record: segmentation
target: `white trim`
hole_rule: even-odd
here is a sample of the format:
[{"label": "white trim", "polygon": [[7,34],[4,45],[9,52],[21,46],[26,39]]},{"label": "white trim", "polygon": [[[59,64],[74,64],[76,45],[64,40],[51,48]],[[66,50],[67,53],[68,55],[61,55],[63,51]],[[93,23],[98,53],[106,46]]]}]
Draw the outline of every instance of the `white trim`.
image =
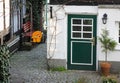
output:
[{"label": "white trim", "polygon": [[[93,42],[89,41],[71,41],[71,64],[78,65],[93,65]],[[72,60],[72,50],[73,46],[72,43],[74,42],[87,43],[91,43],[91,63],[73,63]]]},{"label": "white trim", "polygon": [[120,5],[98,5],[98,8],[103,8],[106,9],[104,8],[109,9],[120,9]]},{"label": "white trim", "polygon": [[[74,14],[79,15],[77,14],[82,15],[97,15],[98,14],[97,9],[98,11],[98,6],[70,6],[66,5],[68,6],[64,6],[66,13],[67,14],[72,14],[76,15]],[[72,10],[72,11],[71,12],[71,10]]]},{"label": "white trim", "polygon": [[71,38],[74,39],[81,39],[88,40],[92,40],[94,38],[79,38],[75,37],[77,38]]}]

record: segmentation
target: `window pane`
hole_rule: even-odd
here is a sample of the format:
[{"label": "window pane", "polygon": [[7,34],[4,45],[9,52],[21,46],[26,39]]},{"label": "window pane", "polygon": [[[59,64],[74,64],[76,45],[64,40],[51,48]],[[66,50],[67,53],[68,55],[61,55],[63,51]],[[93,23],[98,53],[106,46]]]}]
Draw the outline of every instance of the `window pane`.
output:
[{"label": "window pane", "polygon": [[81,19],[73,19],[73,24],[81,24]]},{"label": "window pane", "polygon": [[86,25],[92,25],[92,20],[83,20],[83,24]]},{"label": "window pane", "polygon": [[73,26],[73,31],[81,31],[81,26]]},{"label": "window pane", "polygon": [[92,27],[90,26],[83,26],[83,31],[92,31]]},{"label": "window pane", "polygon": [[81,38],[81,33],[73,33],[73,37],[76,37]]},{"label": "window pane", "polygon": [[83,38],[92,38],[92,33],[83,33]]}]

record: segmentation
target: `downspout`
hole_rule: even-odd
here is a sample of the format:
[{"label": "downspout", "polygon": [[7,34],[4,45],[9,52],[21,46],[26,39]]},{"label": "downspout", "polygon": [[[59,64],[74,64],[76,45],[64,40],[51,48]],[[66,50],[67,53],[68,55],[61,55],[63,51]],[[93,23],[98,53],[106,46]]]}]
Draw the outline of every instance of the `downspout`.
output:
[{"label": "downspout", "polygon": [[[16,10],[17,14],[17,32],[20,28],[20,24],[19,26],[20,20],[20,11],[18,10]],[[19,1],[18,0],[16,1],[17,5],[19,5]],[[17,6],[17,9],[19,9],[19,6]]]},{"label": "downspout", "polygon": [[13,38],[13,21],[12,23],[13,19],[13,9],[11,3],[12,5],[12,1],[10,0],[9,0],[10,2],[10,37]]},{"label": "downspout", "polygon": [[47,0],[45,0],[45,21],[46,19],[45,29],[47,29],[48,25],[48,24],[47,17],[48,19],[47,14],[47,10],[48,4]]},{"label": "downspout", "polygon": [[23,23],[22,22],[23,18],[22,20],[23,17],[22,12],[23,14],[21,5],[19,4],[22,4],[22,0],[20,0],[20,3],[18,4],[20,7],[19,6],[20,10],[20,34],[19,32],[20,38],[19,47],[20,51],[22,47],[22,25]]},{"label": "downspout", "polygon": [[4,31],[6,29],[6,25],[5,20],[6,22],[5,15],[5,0],[3,0],[3,13],[4,25]]}]

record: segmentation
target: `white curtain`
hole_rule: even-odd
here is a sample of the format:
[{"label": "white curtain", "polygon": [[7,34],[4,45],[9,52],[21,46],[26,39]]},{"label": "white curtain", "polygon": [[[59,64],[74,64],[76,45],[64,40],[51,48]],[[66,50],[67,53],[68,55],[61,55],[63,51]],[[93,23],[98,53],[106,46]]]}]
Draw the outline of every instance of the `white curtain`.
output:
[{"label": "white curtain", "polygon": [[[3,0],[1,0],[0,1],[0,31],[4,30],[4,28],[5,28],[9,28],[10,22],[10,3],[9,2],[11,1],[7,0],[4,0],[5,1],[5,8],[4,10],[3,7]],[[5,10],[5,20],[4,18],[3,12]],[[4,26],[4,19],[5,21],[5,27]]]},{"label": "white curtain", "polygon": [[3,20],[3,4],[2,0],[0,2],[0,21],[1,19],[0,24],[0,30],[1,32],[4,28],[3,23],[4,25]]}]

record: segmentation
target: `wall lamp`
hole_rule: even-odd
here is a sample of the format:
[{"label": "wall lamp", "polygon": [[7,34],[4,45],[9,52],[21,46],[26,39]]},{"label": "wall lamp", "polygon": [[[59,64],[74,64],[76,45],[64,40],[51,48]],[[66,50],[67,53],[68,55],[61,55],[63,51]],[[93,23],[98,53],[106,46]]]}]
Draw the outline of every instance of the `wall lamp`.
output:
[{"label": "wall lamp", "polygon": [[103,25],[104,24],[108,23],[107,22],[107,14],[105,13],[102,18]]}]

